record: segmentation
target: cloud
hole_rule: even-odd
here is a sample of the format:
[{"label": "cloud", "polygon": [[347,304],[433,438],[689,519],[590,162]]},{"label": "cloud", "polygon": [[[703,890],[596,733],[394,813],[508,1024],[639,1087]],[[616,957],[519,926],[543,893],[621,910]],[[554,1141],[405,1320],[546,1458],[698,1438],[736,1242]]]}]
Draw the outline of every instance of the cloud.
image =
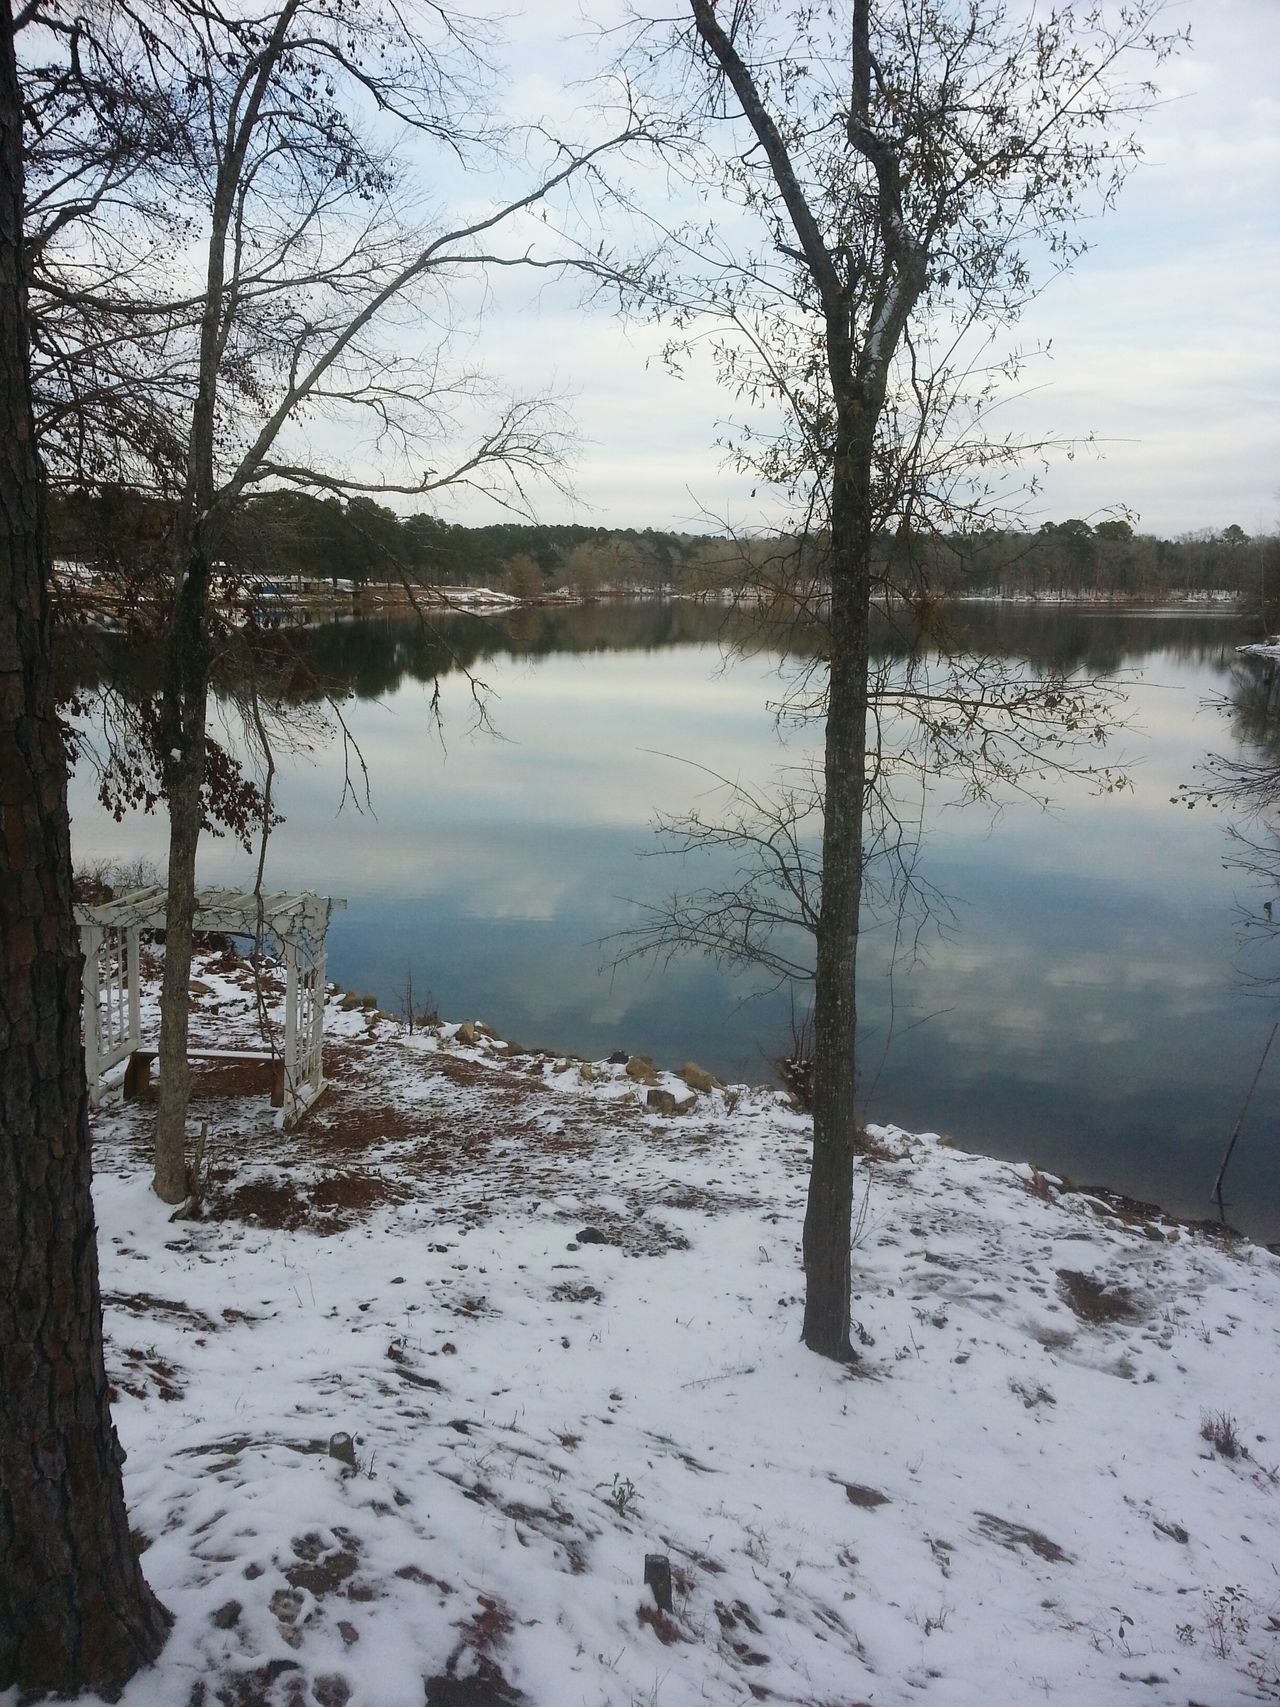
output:
[{"label": "cloud", "polygon": [[[1147,527],[1166,534],[1240,518],[1251,530],[1275,524],[1277,443],[1269,402],[1280,387],[1280,354],[1272,295],[1280,267],[1280,107],[1273,90],[1274,61],[1258,44],[1274,39],[1275,0],[1202,0],[1184,15],[1193,24],[1194,48],[1158,73],[1164,99],[1142,132],[1147,156],[1105,221],[1085,229],[1098,248],[1038,303],[1022,329],[1031,338],[1053,337],[1058,354],[1047,387],[1013,412],[1032,428],[1096,433],[1107,442],[1106,462],[1078,461],[1052,470],[1043,483],[1042,513],[1059,516],[1122,501],[1138,504]],[[549,373],[574,392],[584,441],[577,477],[581,506],[550,500],[542,509],[549,520],[582,514],[604,524],[688,526],[698,516],[766,517],[777,512],[749,480],[727,469],[713,446],[725,417],[741,411],[716,385],[709,364],[696,362],[682,384],[669,380],[657,363],[661,328],[621,329],[598,310],[556,309],[545,300],[537,337],[529,337],[529,321],[490,316],[485,345],[497,368],[526,380]],[[557,0],[517,26],[523,104],[543,104],[548,115],[582,98],[562,84],[601,62],[589,30],[566,49],[556,30],[579,31],[573,0]],[[607,7],[591,19],[608,26],[616,11]]]}]

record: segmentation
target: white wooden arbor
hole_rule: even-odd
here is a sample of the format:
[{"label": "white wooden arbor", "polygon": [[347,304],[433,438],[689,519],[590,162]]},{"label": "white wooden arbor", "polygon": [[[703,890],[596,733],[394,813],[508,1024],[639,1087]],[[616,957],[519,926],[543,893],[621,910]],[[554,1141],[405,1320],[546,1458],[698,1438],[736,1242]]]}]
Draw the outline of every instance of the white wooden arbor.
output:
[{"label": "white wooden arbor", "polygon": [[[345,908],[346,900],[307,894],[255,894],[207,887],[195,894],[195,931],[277,939],[286,967],[285,1030],[283,1061],[283,1105],[285,1125],[292,1126],[323,1090],[323,1031],[326,933],[332,910]],[[161,885],[136,890],[104,904],[76,906],[83,955],[83,1002],[86,1072],[91,1103],[98,1107],[108,1091],[104,1076],[119,1062],[142,1051],[140,1020],[140,932],[165,927],[167,892]]]}]

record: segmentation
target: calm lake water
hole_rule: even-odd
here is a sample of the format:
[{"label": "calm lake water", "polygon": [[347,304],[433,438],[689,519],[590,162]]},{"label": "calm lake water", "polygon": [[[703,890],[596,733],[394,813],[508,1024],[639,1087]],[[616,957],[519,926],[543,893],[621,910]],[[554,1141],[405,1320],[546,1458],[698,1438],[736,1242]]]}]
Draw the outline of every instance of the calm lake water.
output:
[{"label": "calm lake water", "polygon": [[[342,742],[282,758],[276,796],[287,821],[272,836],[268,884],[346,896],[330,932],[329,975],[398,1009],[410,970],[419,1006],[429,993],[445,1017],[483,1017],[505,1037],[596,1057],[621,1047],[675,1066],[690,1057],[730,1078],[764,1079],[790,1036],[790,999],[701,959],[611,970],[611,937],[683,882],[678,861],[654,853],[653,814],[688,810],[707,785],[681,758],[755,785],[803,755],[814,733],[780,735],[768,708],[786,684],[774,653],[727,660],[719,613],[676,603],[451,619],[441,645],[406,621],[326,625],[308,638],[311,660],[344,698],[343,713],[368,767],[372,809],[344,805]],[[1125,676],[1130,726],[1107,754],[1127,767],[1133,789],[1099,798],[1081,782],[1058,788],[1052,813],[1015,801],[999,814],[930,797],[922,872],[952,905],[945,932],[927,927],[913,964],[887,922],[867,932],[861,953],[862,1091],[867,1117],[950,1134],[957,1142],[1204,1216],[1218,1162],[1277,1012],[1277,999],[1249,979],[1280,968],[1241,949],[1241,918],[1270,898],[1233,865],[1224,813],[1170,804],[1208,753],[1256,752],[1270,731],[1258,712],[1261,666],[1236,658],[1243,627],[1233,616],[971,607],[959,613],[977,650]],[[1231,1220],[1258,1238],[1280,1239],[1280,1046],[1262,1074],[1227,1181]],[[161,825],[133,815],[117,825],[96,805],[94,779],[82,773],[71,786],[76,860],[164,854]],[[253,862],[228,841],[205,840],[200,881],[252,886]],[[479,729],[462,663],[484,681],[493,733]],[[443,740],[431,726],[431,678],[442,679]]]}]

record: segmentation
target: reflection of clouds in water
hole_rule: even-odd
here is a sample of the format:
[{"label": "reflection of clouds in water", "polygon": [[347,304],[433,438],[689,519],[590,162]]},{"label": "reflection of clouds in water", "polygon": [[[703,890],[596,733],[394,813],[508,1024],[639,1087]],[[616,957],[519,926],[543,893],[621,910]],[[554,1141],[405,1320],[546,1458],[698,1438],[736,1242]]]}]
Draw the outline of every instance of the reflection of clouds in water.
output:
[{"label": "reflection of clouds in water", "polygon": [[1045,985],[1077,991],[1085,989],[1113,989],[1126,995],[1159,995],[1174,990],[1184,995],[1199,995],[1219,991],[1221,982],[1218,968],[1181,959],[1171,948],[1166,956],[1144,960],[1110,955],[1100,950],[1081,954],[1055,962],[1044,969],[1042,975]]},{"label": "reflection of clouds in water", "polygon": [[[764,704],[772,676],[756,666],[711,680],[719,660],[709,648],[687,648],[676,654],[612,654],[542,660],[535,674],[514,665],[502,673],[489,669],[502,696],[494,712],[499,738],[483,734],[447,735],[444,752],[431,737],[417,684],[398,690],[385,705],[355,707],[349,720],[369,768],[378,815],[431,828],[450,821],[468,821],[478,832],[517,819],[551,824],[632,826],[642,841],[655,810],[679,811],[709,786],[706,778],[670,757],[691,757],[729,777],[765,775],[783,754]],[[332,750],[313,767],[292,763],[280,785],[290,823],[324,823],[340,790],[339,756]]]},{"label": "reflection of clouds in water", "polygon": [[[707,792],[705,777],[658,754],[693,754],[724,774],[756,785],[801,745],[781,746],[764,703],[779,689],[767,660],[748,660],[721,677],[716,647],[700,643],[655,651],[555,653],[536,662],[500,655],[482,660],[504,741],[447,728],[445,751],[431,733],[421,684],[405,680],[381,702],[348,707],[370,769],[375,817],[337,811],[343,769],[336,744],[309,763],[283,757],[278,790],[287,821],[273,836],[268,883],[348,896],[330,937],[333,975],[395,1003],[408,966],[451,1017],[475,1013],[525,1042],[601,1055],[618,1046],[759,1078],[789,1032],[786,994],[738,1009],[742,986],[705,960],[602,972],[614,949],[598,942],[635,917],[626,899],[663,898],[683,882],[675,860],[650,858],[652,809],[685,810]],[[861,945],[865,1094],[876,1080],[873,1113],[998,1148],[1104,1180],[1192,1200],[1208,1179],[1260,1049],[1260,1009],[1231,986],[1233,877],[1223,871],[1222,815],[1168,805],[1206,747],[1231,747],[1228,723],[1200,709],[1201,699],[1228,678],[1192,650],[1152,653],[1151,625],[1098,617],[1143,654],[1151,679],[1134,694],[1147,731],[1130,743],[1144,757],[1132,794],[1096,799],[1084,783],[1057,788],[1058,813],[1016,803],[994,821],[985,809],[931,811],[921,872],[956,904],[946,936],[926,929],[924,963],[892,978],[893,1033],[887,1064],[878,1069],[890,1017],[891,925],[868,931]],[[76,858],[165,853],[164,823],[131,817],[118,826],[96,809],[91,778],[73,783]],[[1236,1190],[1279,1205],[1274,1151],[1256,1138],[1242,1146]],[[200,880],[249,885],[254,862],[229,841],[203,842]],[[1254,1103],[1259,1132],[1280,1130],[1280,1099],[1265,1081]],[[698,883],[732,869],[715,860],[698,862]]]},{"label": "reflection of clouds in water", "polygon": [[[1163,931],[1152,913],[1136,921],[1128,911],[1090,910],[1085,897],[1068,897],[1066,906],[1028,921],[1014,895],[978,895],[964,911],[961,933],[934,946],[923,964],[892,974],[896,1033],[895,1068],[928,1051],[945,1056],[947,1074],[971,1079],[1018,1064],[1046,1087],[1060,1087],[1086,1074],[1096,1086],[1151,1082],[1158,1076],[1182,1082],[1219,1069],[1216,1040],[1224,1009],[1224,964],[1210,921],[1202,955],[1184,930]],[[888,946],[873,940],[862,996],[869,1028],[887,1002]],[[1187,1032],[1169,1060],[1163,1059],[1179,1027]],[[922,1021],[908,1043],[906,1027]]]},{"label": "reflection of clouds in water", "polygon": [[549,880],[549,874],[517,873],[506,867],[497,883],[491,880],[477,885],[472,901],[462,900],[460,910],[464,916],[498,922],[509,919],[552,921],[566,911],[562,905],[571,893],[572,886],[567,879]]}]

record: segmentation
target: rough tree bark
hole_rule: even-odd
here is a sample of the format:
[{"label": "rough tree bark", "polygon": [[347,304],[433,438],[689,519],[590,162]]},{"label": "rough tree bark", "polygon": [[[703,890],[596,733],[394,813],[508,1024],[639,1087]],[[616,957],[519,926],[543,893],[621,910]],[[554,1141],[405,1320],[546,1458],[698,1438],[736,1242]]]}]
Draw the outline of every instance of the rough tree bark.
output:
[{"label": "rough tree bark", "polygon": [[84,1066],[80,1034],[80,959],[72,908],[65,755],[53,692],[42,479],[32,433],[25,287],[22,278],[22,118],[9,3],[0,4],[0,1688],[76,1693],[88,1687],[112,1695],[163,1646],[169,1618],[143,1580],[125,1511],[120,1472],[122,1456],[111,1420],[103,1357]]}]

